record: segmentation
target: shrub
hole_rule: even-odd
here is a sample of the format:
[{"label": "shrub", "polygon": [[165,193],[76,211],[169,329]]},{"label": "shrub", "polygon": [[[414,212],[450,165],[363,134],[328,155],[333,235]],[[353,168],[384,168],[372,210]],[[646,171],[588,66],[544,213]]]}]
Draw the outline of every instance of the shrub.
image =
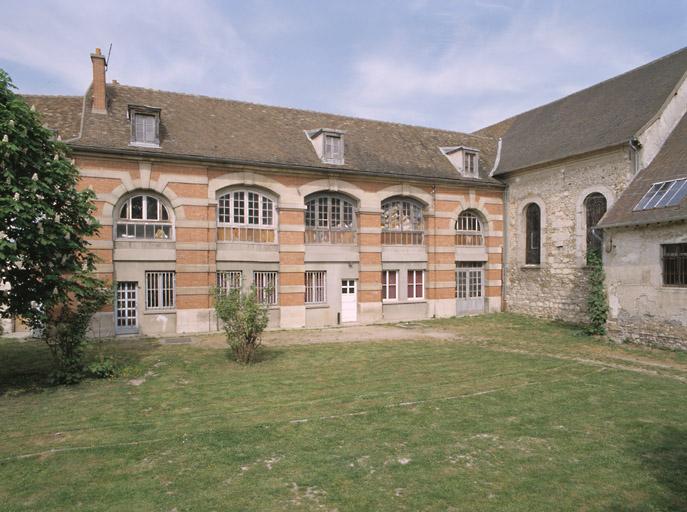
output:
[{"label": "shrub", "polygon": [[606,324],[608,313],[608,305],[604,283],[605,277],[601,256],[595,251],[590,251],[587,255],[587,263],[589,270],[589,295],[587,301],[587,306],[590,323],[588,330],[589,334],[596,335],[602,335],[606,333]]},{"label": "shrub", "polygon": [[97,360],[89,364],[87,368],[89,374],[93,377],[103,379],[113,378],[119,375],[120,371],[120,366],[114,358],[108,357],[102,357]]},{"label": "shrub", "polygon": [[226,293],[220,292],[215,295],[215,309],[219,318],[223,323],[223,328],[226,334],[227,342],[236,361],[243,364],[249,364],[254,362],[257,351],[261,344],[261,335],[268,322],[268,315],[267,306],[261,303],[258,299],[255,287],[247,293],[242,293],[236,289]]}]

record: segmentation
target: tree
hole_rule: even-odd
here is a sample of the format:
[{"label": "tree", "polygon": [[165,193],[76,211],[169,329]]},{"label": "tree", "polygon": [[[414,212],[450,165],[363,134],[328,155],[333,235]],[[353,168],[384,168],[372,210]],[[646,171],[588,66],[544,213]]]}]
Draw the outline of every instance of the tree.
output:
[{"label": "tree", "polygon": [[259,301],[255,287],[245,294],[235,289],[230,291],[218,290],[215,297],[215,309],[219,318],[222,322],[228,344],[237,362],[248,364],[252,363],[261,344],[261,335],[268,323],[268,307]]},{"label": "tree", "polygon": [[15,87],[7,73],[0,68],[0,282],[10,286],[0,291],[0,314],[5,317],[20,316],[30,327],[44,331],[44,337],[51,332],[45,328],[52,322],[54,327],[79,311],[91,311],[103,305],[108,293],[103,290],[103,283],[94,277],[95,257],[88,249],[87,238],[98,233],[99,225],[94,216],[94,194],[91,190],[77,191],[79,173],[69,155],[69,148],[54,137],[54,133],[41,125],[40,116],[14,91]]}]

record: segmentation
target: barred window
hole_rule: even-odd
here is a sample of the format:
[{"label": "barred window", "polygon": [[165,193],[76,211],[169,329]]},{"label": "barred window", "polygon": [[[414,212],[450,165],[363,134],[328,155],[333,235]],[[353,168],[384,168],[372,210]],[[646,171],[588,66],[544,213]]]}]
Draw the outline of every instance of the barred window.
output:
[{"label": "barred window", "polygon": [[161,200],[149,195],[137,195],[129,198],[119,207],[115,231],[117,239],[137,239],[160,240],[168,240],[173,238],[173,224],[168,210]]},{"label": "barred window", "polygon": [[269,272],[261,271],[257,271],[253,273],[254,283],[258,299],[261,303],[269,305],[277,305],[277,297],[278,273],[270,271]]},{"label": "barred window", "polygon": [[530,203],[526,209],[526,264],[536,265],[540,264],[541,254],[541,218],[540,209],[538,205],[534,203]]},{"label": "barred window", "polygon": [[409,270],[408,273],[407,289],[407,293],[408,299],[424,299],[424,270]]},{"label": "barred window", "polygon": [[275,216],[274,211],[275,207],[273,199],[260,192],[247,190],[235,190],[220,196],[218,200],[217,217],[217,241],[239,241],[265,243],[275,243]]},{"label": "barred window", "polygon": [[424,228],[423,221],[423,208],[421,204],[413,199],[405,198],[391,198],[382,203],[382,244],[409,245],[421,245],[423,241]]},{"label": "barred window", "polygon": [[309,271],[305,273],[305,304],[321,304],[326,303],[326,271]]},{"label": "barred window", "polygon": [[234,290],[241,291],[242,287],[242,271],[218,271],[216,275],[216,283],[217,291],[222,294],[227,294]]},{"label": "barred window", "polygon": [[388,301],[398,300],[398,270],[386,270],[382,272],[382,299]]},{"label": "barred window", "polygon": [[482,246],[484,243],[484,236],[482,223],[479,217],[474,211],[466,210],[460,214],[456,222],[456,245],[463,246]]},{"label": "barred window", "polygon": [[338,244],[355,243],[355,234],[356,228],[355,224],[354,205],[349,199],[343,196],[332,194],[318,194],[306,199],[305,226],[305,243],[329,243]]},{"label": "barred window", "polygon": [[671,286],[687,287],[687,243],[681,243],[677,244],[666,244],[662,245],[663,281],[664,285]]},{"label": "barred window", "polygon": [[147,310],[173,309],[175,306],[175,271],[153,271],[151,272],[145,272],[145,298],[146,296],[145,306]]}]

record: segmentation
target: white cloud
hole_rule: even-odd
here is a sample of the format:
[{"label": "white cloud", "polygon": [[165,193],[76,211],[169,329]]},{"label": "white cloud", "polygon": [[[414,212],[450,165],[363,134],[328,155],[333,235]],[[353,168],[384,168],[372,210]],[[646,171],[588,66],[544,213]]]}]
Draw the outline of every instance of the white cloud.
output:
[{"label": "white cloud", "polygon": [[0,58],[36,69],[45,76],[58,80],[73,92],[81,92],[90,84],[91,74],[88,52],[99,46],[106,52],[109,42],[113,44],[108,76],[130,85],[187,91],[257,100],[267,84],[259,80],[252,64],[254,56],[229,19],[219,10],[206,1],[196,1],[191,4],[183,0],[103,3],[78,0],[54,5],[39,3],[15,2],[4,9],[12,14],[14,22],[0,25]]}]

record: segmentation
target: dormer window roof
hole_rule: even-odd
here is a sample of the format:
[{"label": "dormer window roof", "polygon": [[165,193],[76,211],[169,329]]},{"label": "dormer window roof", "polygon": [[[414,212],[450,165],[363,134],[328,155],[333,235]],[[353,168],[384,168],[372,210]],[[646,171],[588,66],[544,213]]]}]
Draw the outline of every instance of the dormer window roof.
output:
[{"label": "dormer window roof", "polygon": [[452,146],[450,147],[441,147],[439,148],[442,153],[462,176],[470,178],[479,178],[479,150],[477,149],[464,146]]},{"label": "dormer window roof", "polygon": [[319,128],[321,129],[306,131],[306,135],[312,144],[318,156],[323,163],[342,165],[344,164],[344,131],[332,129]]},{"label": "dormer window roof", "polygon": [[128,115],[131,125],[130,145],[144,147],[160,147],[160,119],[161,109],[149,106],[129,105]]}]

